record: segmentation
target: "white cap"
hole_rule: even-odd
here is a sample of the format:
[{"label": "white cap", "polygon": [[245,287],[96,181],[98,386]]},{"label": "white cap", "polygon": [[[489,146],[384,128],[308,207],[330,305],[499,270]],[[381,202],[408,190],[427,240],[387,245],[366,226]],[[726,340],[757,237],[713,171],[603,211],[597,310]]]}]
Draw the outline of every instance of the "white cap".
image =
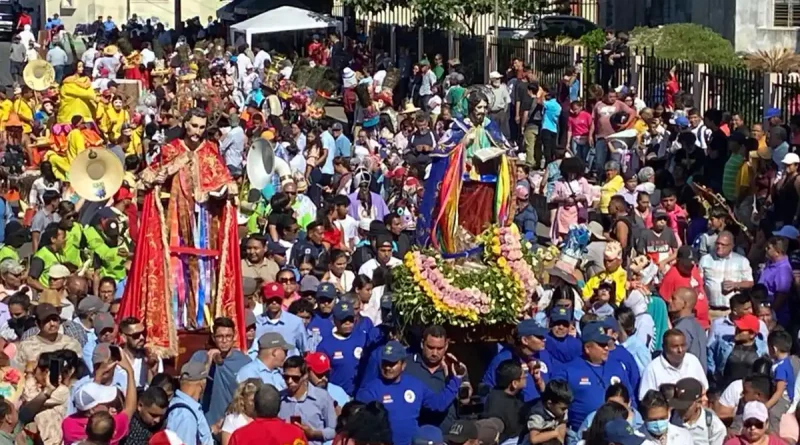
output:
[{"label": "white cap", "polygon": [[358,224],[358,228],[360,229],[368,232],[370,229],[370,224],[371,224],[373,220],[368,218],[363,218],[359,220]]},{"label": "white cap", "polygon": [[49,272],[49,277],[57,279],[62,278],[66,278],[70,276],[70,273],[67,267],[61,264],[55,264],[50,267]]},{"label": "white cap", "polygon": [[764,403],[756,401],[752,401],[745,404],[742,417],[743,421],[754,419],[758,420],[762,422],[766,422],[769,416],[768,411]]},{"label": "white cap", "polygon": [[94,382],[90,382],[80,387],[74,396],[74,402],[78,411],[87,411],[99,405],[111,403],[117,398],[118,391],[115,386],[111,386],[101,385]]},{"label": "white cap", "polygon": [[489,74],[489,78],[492,79],[500,79],[504,76],[497,71],[493,71]]},{"label": "white cap", "polygon": [[796,164],[800,163],[800,156],[794,153],[787,153],[784,157],[782,161],[782,163],[787,165]]}]

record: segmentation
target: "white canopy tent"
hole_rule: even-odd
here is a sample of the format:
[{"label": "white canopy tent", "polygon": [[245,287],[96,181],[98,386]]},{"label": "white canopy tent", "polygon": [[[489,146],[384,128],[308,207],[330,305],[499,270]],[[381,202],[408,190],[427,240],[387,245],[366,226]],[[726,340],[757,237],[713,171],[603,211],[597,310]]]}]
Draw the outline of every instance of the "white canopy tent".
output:
[{"label": "white canopy tent", "polygon": [[341,28],[341,24],[338,20],[326,15],[291,6],[282,6],[243,21],[230,27],[231,41],[235,41],[235,33],[244,34],[247,45],[252,45],[252,35],[259,34],[320,29],[331,27]]}]

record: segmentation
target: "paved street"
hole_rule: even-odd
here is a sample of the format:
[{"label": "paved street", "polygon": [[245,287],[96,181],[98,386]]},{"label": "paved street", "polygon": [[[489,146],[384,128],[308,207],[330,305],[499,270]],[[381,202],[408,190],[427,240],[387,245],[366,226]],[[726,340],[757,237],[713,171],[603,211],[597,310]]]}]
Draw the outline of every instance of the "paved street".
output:
[{"label": "paved street", "polygon": [[9,61],[10,47],[10,43],[5,41],[0,43],[0,86],[9,86],[13,83],[10,74],[10,65]]}]

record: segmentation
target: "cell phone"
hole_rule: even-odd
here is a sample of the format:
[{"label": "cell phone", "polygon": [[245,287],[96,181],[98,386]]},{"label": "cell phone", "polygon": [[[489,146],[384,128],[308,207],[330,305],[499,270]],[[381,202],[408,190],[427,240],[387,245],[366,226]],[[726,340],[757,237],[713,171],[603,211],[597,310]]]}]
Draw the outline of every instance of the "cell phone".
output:
[{"label": "cell phone", "polygon": [[301,416],[290,416],[290,422],[299,424],[302,423]]},{"label": "cell phone", "polygon": [[110,345],[109,348],[111,360],[114,361],[118,362],[122,359],[121,355],[121,351],[119,347],[119,346],[114,345]]},{"label": "cell phone", "polygon": [[54,386],[58,386],[59,382],[59,379],[61,371],[61,360],[51,359],[49,365],[49,379],[50,383]]},{"label": "cell phone", "polygon": [[469,387],[465,386],[461,386],[458,391],[458,396],[457,396],[459,400],[463,400],[469,398],[470,394],[469,393]]}]

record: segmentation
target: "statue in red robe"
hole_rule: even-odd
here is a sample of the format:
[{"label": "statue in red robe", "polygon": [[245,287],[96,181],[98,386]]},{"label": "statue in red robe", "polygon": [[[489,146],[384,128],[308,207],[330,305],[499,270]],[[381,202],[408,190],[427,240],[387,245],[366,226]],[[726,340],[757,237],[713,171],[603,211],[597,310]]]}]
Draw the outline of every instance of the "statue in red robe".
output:
[{"label": "statue in red robe", "polygon": [[[146,325],[148,346],[163,356],[177,355],[177,330],[202,328],[210,317],[228,316],[239,326],[244,326],[244,301],[242,291],[236,205],[232,201],[239,192],[214,142],[203,140],[208,118],[201,109],[191,109],[184,119],[184,137],[162,146],[160,155],[141,175],[145,195],[140,220],[140,230],[133,263],[124,293],[119,317],[136,316]],[[237,329],[239,345],[245,351],[245,329]]]}]

